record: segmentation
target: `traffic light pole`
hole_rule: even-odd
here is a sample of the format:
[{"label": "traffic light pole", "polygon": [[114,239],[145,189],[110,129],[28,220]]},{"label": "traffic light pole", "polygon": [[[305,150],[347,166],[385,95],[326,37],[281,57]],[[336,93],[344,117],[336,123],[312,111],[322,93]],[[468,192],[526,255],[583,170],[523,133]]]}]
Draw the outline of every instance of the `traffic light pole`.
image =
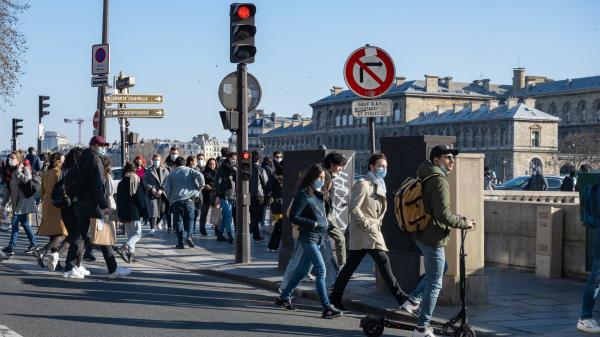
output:
[{"label": "traffic light pole", "polygon": [[369,142],[371,154],[374,154],[376,151],[375,140],[376,142],[375,131],[375,118],[373,117],[368,117],[369,131]]},{"label": "traffic light pole", "polygon": [[[98,86],[97,110],[99,110],[99,120],[98,135],[106,137],[106,118],[104,117],[104,113],[105,107],[104,98],[106,91],[106,87],[102,86]],[[103,0],[103,12],[102,35],[102,43],[107,45],[108,41],[109,17],[109,0]]]},{"label": "traffic light pole", "polygon": [[251,263],[249,227],[249,181],[242,180],[241,169],[241,161],[239,157],[243,151],[247,151],[248,145],[248,106],[247,83],[247,65],[244,63],[239,63],[237,67],[237,103],[239,114],[239,125],[237,133],[237,152],[238,156],[237,165],[236,186],[236,240],[235,263]]}]

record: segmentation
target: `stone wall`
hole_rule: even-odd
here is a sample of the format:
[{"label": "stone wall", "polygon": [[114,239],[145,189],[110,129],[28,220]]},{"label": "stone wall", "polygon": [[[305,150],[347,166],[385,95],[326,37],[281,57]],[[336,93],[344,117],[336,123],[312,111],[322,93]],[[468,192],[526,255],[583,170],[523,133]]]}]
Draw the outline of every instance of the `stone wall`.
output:
[{"label": "stone wall", "polygon": [[543,192],[531,193],[504,191],[485,191],[485,263],[494,263],[531,268],[535,268],[536,226],[536,208],[540,205],[546,205],[563,209],[563,276],[580,276],[585,274],[585,228],[579,220],[579,201],[577,193],[567,192]]},{"label": "stone wall", "polygon": [[597,124],[599,121],[598,114],[600,110],[600,91],[592,92],[574,93],[558,95],[536,96],[536,108],[554,115],[561,118],[560,126]]}]

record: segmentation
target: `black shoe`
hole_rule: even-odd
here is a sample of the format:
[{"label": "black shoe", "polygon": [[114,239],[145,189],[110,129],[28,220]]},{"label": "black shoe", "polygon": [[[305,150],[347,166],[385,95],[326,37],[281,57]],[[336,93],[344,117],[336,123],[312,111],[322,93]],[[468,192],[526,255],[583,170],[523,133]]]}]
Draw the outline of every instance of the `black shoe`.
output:
[{"label": "black shoe", "polygon": [[179,244],[174,248],[179,249],[185,249],[184,245],[183,244]]},{"label": "black shoe", "polygon": [[36,250],[40,249],[36,246],[38,245],[31,245],[27,248],[28,249],[23,252],[26,254],[33,254]]},{"label": "black shoe", "polygon": [[95,262],[96,260],[95,256],[91,253],[84,253],[83,258],[83,260],[90,262]]},{"label": "black shoe", "polygon": [[6,253],[0,252],[0,253],[0,261],[2,261],[8,259],[10,258],[5,254]]},{"label": "black shoe", "polygon": [[221,242],[225,241],[229,241],[223,236],[217,236],[217,241],[221,241]]},{"label": "black shoe", "polygon": [[203,228],[200,232],[201,235],[204,236],[208,236],[208,234],[206,230],[204,229]]},{"label": "black shoe", "polygon": [[342,311],[338,309],[331,305],[326,309],[324,310],[322,314],[322,318],[327,319],[329,319],[339,317],[343,315]]},{"label": "black shoe", "polygon": [[131,262],[128,255],[129,252],[128,251],[125,247],[125,245],[115,249],[115,253],[116,251],[120,257],[127,263],[129,263]]},{"label": "black shoe", "polygon": [[233,236],[230,234],[228,234],[228,240],[229,244],[232,244],[234,240]]},{"label": "black shoe", "polygon": [[254,237],[254,241],[257,242],[263,241],[265,239],[262,237]]},{"label": "black shoe", "polygon": [[350,311],[343,305],[341,300],[334,300],[330,298],[330,303],[336,308],[344,312]]},{"label": "black shoe", "polygon": [[275,301],[276,304],[287,310],[296,310],[292,303],[290,299],[285,300],[280,297],[277,297]]},{"label": "black shoe", "polygon": [[191,237],[188,237],[185,241],[185,243],[189,246],[187,247],[194,248],[195,246],[195,245]]},{"label": "black shoe", "polygon": [[44,258],[46,254],[40,250],[36,250],[38,251],[34,251],[34,256],[36,257],[37,261],[38,264],[40,268],[46,268],[46,266],[44,262]]},{"label": "black shoe", "polygon": [[5,248],[1,251],[8,257],[15,255],[15,253],[13,249],[8,247]]}]

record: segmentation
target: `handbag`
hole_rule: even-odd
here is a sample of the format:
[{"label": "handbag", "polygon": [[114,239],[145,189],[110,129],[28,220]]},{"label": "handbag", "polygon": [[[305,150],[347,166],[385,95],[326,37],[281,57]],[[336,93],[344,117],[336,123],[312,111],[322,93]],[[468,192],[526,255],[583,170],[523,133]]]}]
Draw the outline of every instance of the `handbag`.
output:
[{"label": "handbag", "polygon": [[91,241],[93,245],[106,246],[111,246],[116,244],[116,232],[115,225],[114,221],[108,221],[104,219],[90,218],[89,236]]},{"label": "handbag", "polygon": [[111,194],[108,199],[109,207],[110,210],[116,210],[117,208],[117,206],[114,198]]}]

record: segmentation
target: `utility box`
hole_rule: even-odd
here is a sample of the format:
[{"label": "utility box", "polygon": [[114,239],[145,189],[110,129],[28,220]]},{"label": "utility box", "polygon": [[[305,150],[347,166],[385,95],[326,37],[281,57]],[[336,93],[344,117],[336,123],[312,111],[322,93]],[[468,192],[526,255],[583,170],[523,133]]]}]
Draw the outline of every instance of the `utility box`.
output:
[{"label": "utility box", "polygon": [[536,210],[536,276],[549,278],[562,276],[562,261],[563,251],[562,247],[563,239],[563,214],[562,209],[548,206],[538,206]]}]

